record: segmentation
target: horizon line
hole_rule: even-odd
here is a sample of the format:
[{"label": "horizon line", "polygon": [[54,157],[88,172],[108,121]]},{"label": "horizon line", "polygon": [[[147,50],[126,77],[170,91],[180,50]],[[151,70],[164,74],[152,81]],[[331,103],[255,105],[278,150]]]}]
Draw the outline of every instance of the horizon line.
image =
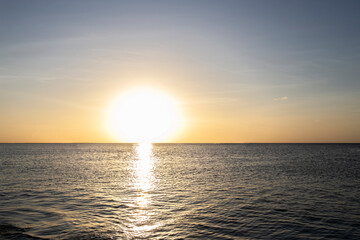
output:
[{"label": "horizon line", "polygon": [[[156,142],[154,143],[150,143],[153,144],[360,144],[360,142]],[[132,142],[0,142],[0,144],[140,144],[142,143]]]}]

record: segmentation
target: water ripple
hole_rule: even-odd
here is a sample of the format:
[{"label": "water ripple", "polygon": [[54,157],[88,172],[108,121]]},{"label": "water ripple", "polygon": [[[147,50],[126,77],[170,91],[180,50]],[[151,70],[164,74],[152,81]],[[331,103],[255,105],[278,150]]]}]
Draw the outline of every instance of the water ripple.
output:
[{"label": "water ripple", "polygon": [[360,145],[356,144],[168,144],[142,145],[119,144],[0,144],[0,239],[277,239],[360,239]]}]

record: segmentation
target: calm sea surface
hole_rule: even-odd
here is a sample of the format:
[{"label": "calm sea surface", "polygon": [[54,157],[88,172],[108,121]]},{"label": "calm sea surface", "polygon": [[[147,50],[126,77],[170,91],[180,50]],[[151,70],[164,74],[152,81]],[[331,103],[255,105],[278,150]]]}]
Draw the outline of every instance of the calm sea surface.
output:
[{"label": "calm sea surface", "polygon": [[0,144],[0,239],[360,239],[360,144],[157,144],[153,145],[119,144]]}]

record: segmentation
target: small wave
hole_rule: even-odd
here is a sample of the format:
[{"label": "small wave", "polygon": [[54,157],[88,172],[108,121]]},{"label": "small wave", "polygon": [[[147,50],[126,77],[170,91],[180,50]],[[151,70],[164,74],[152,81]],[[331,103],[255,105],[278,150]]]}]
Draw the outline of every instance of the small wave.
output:
[{"label": "small wave", "polygon": [[25,233],[25,229],[20,228],[9,224],[1,224],[0,227],[0,240],[8,240],[12,239],[21,240],[35,240],[44,239],[31,236]]},{"label": "small wave", "polygon": [[90,233],[85,233],[81,234],[77,234],[64,239],[65,240],[112,240],[115,238],[104,236],[100,235],[102,234]]}]

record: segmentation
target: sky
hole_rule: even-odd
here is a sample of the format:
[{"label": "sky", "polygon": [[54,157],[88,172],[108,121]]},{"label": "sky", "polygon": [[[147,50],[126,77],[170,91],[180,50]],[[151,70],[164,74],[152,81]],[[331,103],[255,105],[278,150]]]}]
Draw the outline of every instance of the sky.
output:
[{"label": "sky", "polygon": [[176,98],[184,117],[183,127],[168,142],[248,143],[253,142],[360,142],[360,1],[304,0],[264,0],[234,1],[228,0],[208,1],[52,1],[0,0],[0,142],[117,142],[106,129],[104,118],[109,105],[120,94],[130,88],[141,86],[152,86]]}]

